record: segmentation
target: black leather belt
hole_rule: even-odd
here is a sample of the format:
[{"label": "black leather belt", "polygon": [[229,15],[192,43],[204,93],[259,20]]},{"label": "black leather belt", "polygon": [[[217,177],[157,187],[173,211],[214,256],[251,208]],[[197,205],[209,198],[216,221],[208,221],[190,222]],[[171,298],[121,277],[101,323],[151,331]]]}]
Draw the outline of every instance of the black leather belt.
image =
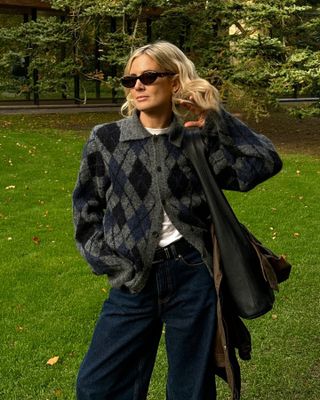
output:
[{"label": "black leather belt", "polygon": [[159,247],[156,249],[154,257],[153,262],[158,262],[176,258],[180,255],[182,256],[189,253],[192,248],[193,250],[193,246],[187,242],[184,238],[182,238],[177,241],[172,243],[167,246],[163,247]]}]

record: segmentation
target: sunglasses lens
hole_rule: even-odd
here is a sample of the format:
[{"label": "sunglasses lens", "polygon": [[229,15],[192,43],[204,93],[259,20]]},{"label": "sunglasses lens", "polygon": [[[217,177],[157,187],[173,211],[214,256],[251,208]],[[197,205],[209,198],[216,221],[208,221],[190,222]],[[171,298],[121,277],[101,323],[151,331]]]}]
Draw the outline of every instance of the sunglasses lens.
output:
[{"label": "sunglasses lens", "polygon": [[121,78],[121,83],[124,87],[129,88],[133,88],[135,85],[138,78],[136,77],[126,76]]},{"label": "sunglasses lens", "polygon": [[145,72],[139,76],[130,76],[130,75],[122,77],[120,81],[123,86],[127,88],[134,88],[138,79],[144,85],[150,85],[155,82],[158,77],[162,77],[170,75],[174,75],[173,73],[169,72],[164,72],[148,71],[150,72]]},{"label": "sunglasses lens", "polygon": [[140,81],[145,85],[149,85],[153,83],[157,78],[158,77],[158,73],[154,72],[145,72],[147,73],[143,73],[139,78]]}]

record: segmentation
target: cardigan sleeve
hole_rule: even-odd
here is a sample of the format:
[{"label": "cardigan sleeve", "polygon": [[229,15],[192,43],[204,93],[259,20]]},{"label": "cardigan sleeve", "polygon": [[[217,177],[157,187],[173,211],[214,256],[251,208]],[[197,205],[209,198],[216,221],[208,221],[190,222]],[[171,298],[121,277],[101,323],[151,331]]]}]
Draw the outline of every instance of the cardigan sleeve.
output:
[{"label": "cardigan sleeve", "polygon": [[222,189],[236,190],[245,192],[253,188],[258,184],[273,176],[281,170],[282,166],[282,162],[271,141],[263,135],[256,133],[245,124],[222,108],[220,115],[209,114],[203,129],[203,135],[207,140],[207,144],[209,161],[220,185]]},{"label": "cardigan sleeve", "polygon": [[[73,194],[73,213],[75,232],[75,239],[77,247],[82,255],[90,265],[94,273],[98,275],[105,274],[109,276],[110,281],[118,277],[126,279],[130,279],[132,272],[132,266],[125,263],[121,259],[107,244],[104,236],[103,222],[106,206],[106,192],[110,186],[110,181],[96,135],[94,130],[85,146],[76,185]],[[113,282],[115,286],[118,282]]]},{"label": "cardigan sleeve", "polygon": [[86,259],[93,269],[96,274],[103,274],[107,272],[107,266],[102,260],[101,256],[104,251],[105,247],[103,236],[103,220],[104,210],[106,206],[104,193],[108,186],[108,179],[105,175],[105,170],[101,154],[97,149],[96,139],[93,131],[85,146],[76,185],[73,194],[73,213],[76,244],[82,256]]}]

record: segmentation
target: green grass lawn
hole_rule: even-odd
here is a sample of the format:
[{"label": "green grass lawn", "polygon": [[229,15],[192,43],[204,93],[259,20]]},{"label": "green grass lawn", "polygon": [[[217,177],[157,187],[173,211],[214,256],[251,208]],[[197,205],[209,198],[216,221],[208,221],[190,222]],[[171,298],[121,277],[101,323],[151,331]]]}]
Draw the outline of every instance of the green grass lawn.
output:
[{"label": "green grass lawn", "polygon": [[[6,400],[30,400],[74,399],[74,383],[78,368],[89,343],[95,322],[103,301],[107,297],[108,288],[105,277],[95,277],[75,250],[71,211],[71,196],[79,165],[82,148],[91,126],[117,116],[85,113],[76,115],[60,115],[0,116],[0,347],[0,398]],[[246,194],[227,193],[240,219],[248,225],[256,235],[277,252],[286,254],[294,266],[290,280],[282,284],[274,310],[262,318],[248,322],[253,339],[253,357],[251,361],[242,363],[243,385],[243,400],[320,400],[320,386],[319,251],[319,213],[320,159],[311,156],[283,154],[284,168],[280,174]],[[165,400],[166,359],[162,341],[150,389],[149,400]],[[219,382],[219,399],[229,399],[229,391],[224,383]],[[48,365],[47,361],[55,356],[60,357],[55,365]]]}]

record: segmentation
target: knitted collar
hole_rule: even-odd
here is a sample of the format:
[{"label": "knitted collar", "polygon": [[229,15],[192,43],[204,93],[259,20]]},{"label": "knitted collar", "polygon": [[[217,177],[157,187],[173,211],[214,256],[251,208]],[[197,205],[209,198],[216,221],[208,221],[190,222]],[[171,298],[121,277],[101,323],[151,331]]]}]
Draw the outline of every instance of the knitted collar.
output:
[{"label": "knitted collar", "polygon": [[[140,121],[138,112],[136,110],[132,116],[124,120],[121,126],[120,141],[126,141],[142,139],[153,136],[143,127]],[[169,141],[177,147],[181,147],[182,140],[183,136],[183,128],[176,117],[174,116],[171,124],[167,133],[165,134],[169,136]]]}]

